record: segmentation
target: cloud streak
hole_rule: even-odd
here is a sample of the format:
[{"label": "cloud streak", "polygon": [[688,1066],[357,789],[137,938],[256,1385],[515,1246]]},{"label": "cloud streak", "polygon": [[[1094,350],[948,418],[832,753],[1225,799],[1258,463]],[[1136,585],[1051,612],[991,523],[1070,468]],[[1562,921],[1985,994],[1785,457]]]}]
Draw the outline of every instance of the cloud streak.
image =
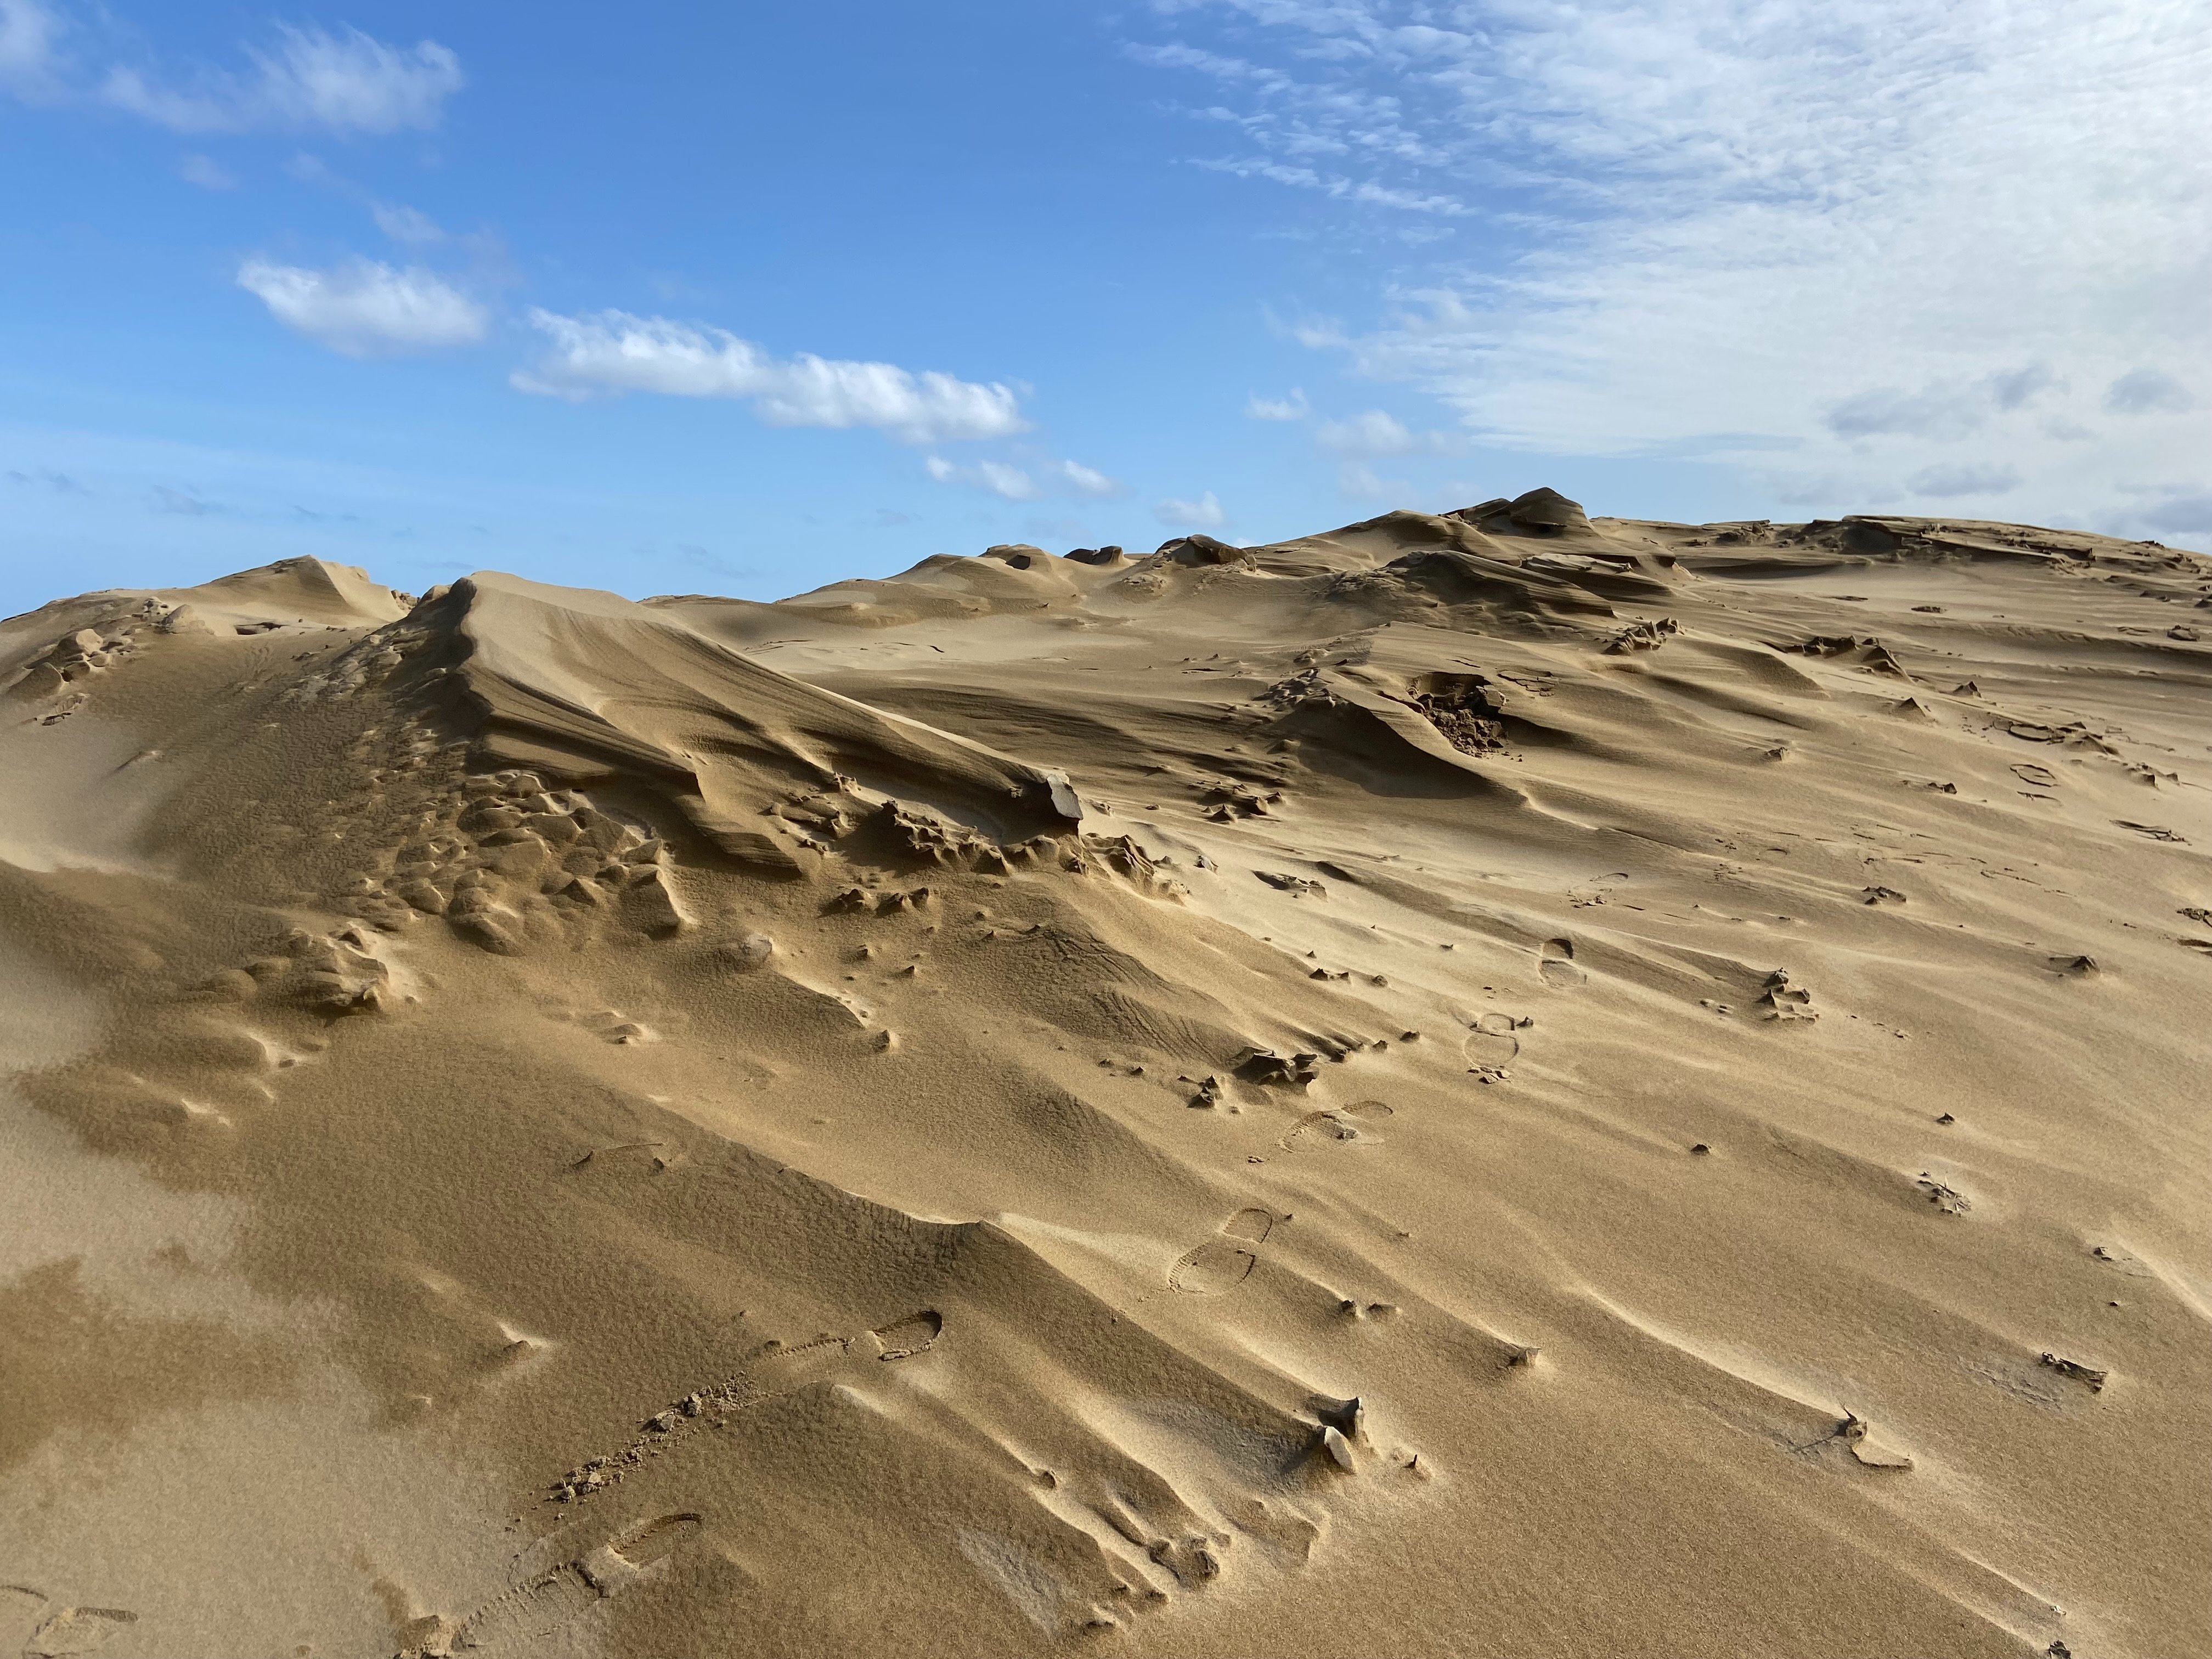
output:
[{"label": "cloud streak", "polygon": [[48,90],[54,70],[57,40],[62,30],[58,18],[38,0],[0,0],[0,87],[24,96],[34,97]]},{"label": "cloud streak", "polygon": [[419,210],[406,205],[372,202],[370,212],[380,230],[391,240],[411,246],[428,246],[446,240],[446,233],[436,222]]},{"label": "cloud streak", "polygon": [[550,339],[550,350],[534,368],[512,376],[512,384],[526,392],[574,398],[627,392],[747,401],[763,423],[778,427],[873,428],[904,442],[920,444],[1010,435],[1027,429],[1015,391],[1000,382],[973,383],[936,371],[915,372],[888,363],[827,359],[805,353],[783,360],[725,330],[614,311],[573,317],[533,308],[529,321]]},{"label": "cloud streak", "polygon": [[963,466],[933,454],[925,459],[925,469],[938,483],[963,485],[1020,502],[1036,500],[1054,490],[1092,499],[1107,499],[1127,494],[1127,486],[1118,479],[1068,459],[1042,467],[1042,477],[1013,464],[986,459]]},{"label": "cloud streak", "polygon": [[1095,499],[1108,499],[1127,494],[1127,486],[1120,480],[1073,460],[1062,460],[1055,470],[1060,478],[1078,495]]},{"label": "cloud streak", "polygon": [[346,356],[368,357],[406,354],[471,344],[483,337],[489,319],[483,307],[433,273],[420,268],[398,270],[380,262],[358,260],[325,270],[287,265],[257,258],[246,261],[237,274],[238,285],[258,296],[282,325]]},{"label": "cloud streak", "polygon": [[1011,465],[986,459],[963,467],[933,454],[925,460],[925,468],[938,483],[963,484],[1017,502],[1036,500],[1042,492],[1034,478],[1024,470]]},{"label": "cloud streak", "polygon": [[1433,432],[1414,432],[1385,410],[1370,410],[1346,418],[1323,423],[1314,435],[1322,448],[1344,457],[1369,459],[1425,453],[1439,453],[1458,447],[1449,435]]},{"label": "cloud streak", "polygon": [[245,49],[253,68],[246,74],[204,69],[182,85],[167,83],[155,74],[125,65],[112,67],[99,88],[105,102],[180,133],[239,132],[264,128],[380,135],[436,127],[446,100],[466,85],[456,53],[429,39],[409,47],[391,46],[353,27],[337,33],[279,24],[273,45]]},{"label": "cloud streak", "polygon": [[1254,394],[1248,398],[1244,410],[1249,418],[1265,421],[1289,422],[1303,420],[1310,411],[1310,405],[1302,388],[1293,387],[1285,398],[1270,399]]},{"label": "cloud streak", "polygon": [[1408,383],[1439,398],[1486,444],[1552,453],[1698,453],[1758,471],[1754,453],[1725,434],[1799,448],[1806,472],[2018,465],[2024,506],[2079,521],[2124,507],[2118,480],[2144,453],[2161,469],[2201,471],[2208,435],[2191,391],[2139,366],[2203,360],[2212,349],[2212,220],[2200,208],[2212,195],[2212,84],[2203,76],[2202,12],[2191,0],[2027,0],[2025,6],[1877,0],[1841,10],[1808,0],[1594,0],[1576,7],[1513,0],[1191,0],[1154,13],[1176,40],[1134,49],[1164,76],[1210,90],[1199,131],[1237,134],[1235,154],[1191,157],[1267,183],[1407,211],[1437,226],[1437,199],[1468,204],[1482,219],[1481,241],[1455,233],[1418,264],[1401,259],[1370,323],[1306,322],[1295,334],[1369,377]]}]

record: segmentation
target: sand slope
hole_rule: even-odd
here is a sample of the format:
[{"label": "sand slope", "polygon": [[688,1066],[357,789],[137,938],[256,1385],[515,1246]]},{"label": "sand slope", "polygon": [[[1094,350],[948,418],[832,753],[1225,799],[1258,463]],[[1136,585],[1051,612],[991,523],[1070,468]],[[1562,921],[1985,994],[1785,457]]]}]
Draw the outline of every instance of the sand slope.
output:
[{"label": "sand slope", "polygon": [[1441,518],[1404,512],[1266,549],[1187,538],[1143,558],[1008,547],[785,600],[624,599],[483,574],[416,600],[312,559],[174,592],[88,594],[0,625],[0,1652],[132,1656],[1261,1654],[2168,1656],[2212,1650],[2212,1164],[2206,1014],[2212,1012],[2212,561],[2067,532],[1902,519],[1684,527],[1601,519],[1546,491]]}]

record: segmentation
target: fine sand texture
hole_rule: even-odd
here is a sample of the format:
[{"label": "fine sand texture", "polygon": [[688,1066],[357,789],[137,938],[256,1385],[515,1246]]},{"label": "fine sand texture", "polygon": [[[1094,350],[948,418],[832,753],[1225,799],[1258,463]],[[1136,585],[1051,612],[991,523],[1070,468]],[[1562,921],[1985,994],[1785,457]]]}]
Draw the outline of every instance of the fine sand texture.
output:
[{"label": "fine sand texture", "polygon": [[309,558],[185,588],[63,599],[0,630],[0,1659],[741,1659],[1493,1656],[1499,1659],[2184,1659],[2212,1638],[2212,559],[2070,532],[1897,518],[1690,526],[1601,519],[1544,489],[1442,517],[1403,512],[1266,548],[1185,538],[1149,555],[1006,546],[767,605],[696,595],[637,602],[485,573],[416,599]]}]

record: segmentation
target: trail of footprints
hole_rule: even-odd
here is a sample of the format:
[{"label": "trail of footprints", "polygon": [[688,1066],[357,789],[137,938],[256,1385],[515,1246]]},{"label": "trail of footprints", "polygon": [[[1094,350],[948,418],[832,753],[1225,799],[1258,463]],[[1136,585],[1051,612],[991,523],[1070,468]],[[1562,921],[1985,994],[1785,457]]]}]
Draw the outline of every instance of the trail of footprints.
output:
[{"label": "trail of footprints", "polygon": [[701,1427],[722,1427],[732,1413],[750,1409],[860,1364],[905,1360],[929,1351],[943,1331],[943,1316],[933,1310],[924,1310],[852,1337],[824,1336],[793,1346],[772,1340],[755,1352],[748,1367],[725,1382],[692,1392],[646,1419],[638,1434],[619,1452],[591,1459],[552,1482],[547,1496],[556,1503],[574,1503],[618,1485],[626,1472],[678,1443]]},{"label": "trail of footprints", "polygon": [[[520,1656],[600,1602],[629,1589],[702,1532],[705,1521],[697,1514],[678,1511],[632,1524],[519,1585],[456,1621],[436,1614],[416,1620],[404,1632],[399,1659],[440,1659],[454,1653]],[[930,1350],[944,1330],[942,1316],[927,1309],[852,1337],[824,1336],[795,1346],[771,1341],[757,1352],[747,1370],[720,1383],[694,1391],[646,1419],[622,1451],[589,1460],[551,1484],[548,1501],[574,1505],[613,1489],[628,1472],[663,1454],[699,1431],[725,1427],[732,1413],[756,1407],[864,1364],[908,1359]]]},{"label": "trail of footprints", "polygon": [[657,1516],[623,1528],[610,1539],[515,1588],[454,1623],[435,1614],[415,1620],[404,1630],[398,1659],[443,1659],[454,1653],[520,1656],[600,1602],[629,1589],[697,1535],[705,1523],[696,1513],[678,1512]]}]

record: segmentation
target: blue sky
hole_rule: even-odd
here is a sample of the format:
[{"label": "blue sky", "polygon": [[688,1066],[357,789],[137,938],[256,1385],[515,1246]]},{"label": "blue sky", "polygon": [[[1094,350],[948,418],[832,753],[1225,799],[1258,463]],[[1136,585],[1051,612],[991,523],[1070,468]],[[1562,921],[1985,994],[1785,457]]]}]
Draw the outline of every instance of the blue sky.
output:
[{"label": "blue sky", "polygon": [[93,586],[184,582],[301,552],[358,563],[409,589],[484,567],[622,590],[776,595],[1005,540],[1149,546],[1188,528],[1258,542],[1407,506],[1438,509],[1546,483],[1624,516],[1796,518],[1856,510],[2027,519],[2212,548],[2212,51],[2197,5],[1688,0],[1672,5],[1178,0],[1152,3],[498,8],[359,3],[341,10],[0,0],[0,613]]}]

